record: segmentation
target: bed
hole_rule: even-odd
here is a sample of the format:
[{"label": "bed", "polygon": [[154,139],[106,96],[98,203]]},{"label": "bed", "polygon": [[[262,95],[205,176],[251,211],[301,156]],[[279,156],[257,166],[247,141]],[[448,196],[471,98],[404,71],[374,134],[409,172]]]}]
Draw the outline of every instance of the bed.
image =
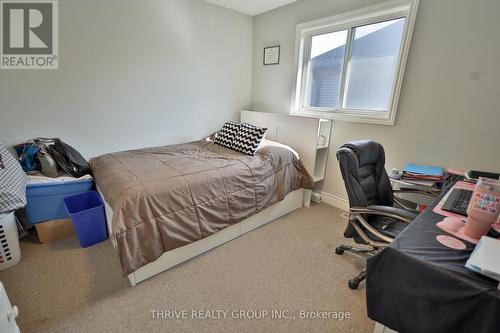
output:
[{"label": "bed", "polygon": [[180,263],[239,236],[292,211],[301,207],[304,203],[305,189],[312,189],[314,184],[296,151],[289,146],[266,139],[255,156],[247,156],[216,144],[208,138],[203,140],[183,144],[149,148],[108,154],[93,158],[90,162],[97,187],[104,201],[110,238],[119,256],[123,273],[133,285]]}]

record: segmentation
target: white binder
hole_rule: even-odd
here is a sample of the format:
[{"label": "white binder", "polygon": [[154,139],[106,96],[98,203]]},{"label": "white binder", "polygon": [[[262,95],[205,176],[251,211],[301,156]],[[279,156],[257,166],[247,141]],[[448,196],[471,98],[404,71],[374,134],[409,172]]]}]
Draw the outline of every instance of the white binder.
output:
[{"label": "white binder", "polygon": [[[478,243],[466,264],[465,267],[496,280],[500,282],[500,240],[485,236],[483,236]],[[500,291],[500,283],[498,287]]]}]

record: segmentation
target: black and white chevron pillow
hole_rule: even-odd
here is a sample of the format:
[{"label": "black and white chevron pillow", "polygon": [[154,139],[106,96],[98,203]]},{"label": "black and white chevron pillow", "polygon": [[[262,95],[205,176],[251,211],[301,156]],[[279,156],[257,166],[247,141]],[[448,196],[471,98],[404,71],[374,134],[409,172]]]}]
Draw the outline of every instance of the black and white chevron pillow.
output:
[{"label": "black and white chevron pillow", "polygon": [[214,142],[215,143],[228,148],[232,148],[233,142],[236,136],[240,129],[241,125],[237,123],[230,121],[225,123],[222,129],[218,132]]},{"label": "black and white chevron pillow", "polygon": [[245,123],[243,123],[233,142],[232,149],[247,155],[254,156],[257,149],[261,141],[264,137],[267,128],[262,128]]}]

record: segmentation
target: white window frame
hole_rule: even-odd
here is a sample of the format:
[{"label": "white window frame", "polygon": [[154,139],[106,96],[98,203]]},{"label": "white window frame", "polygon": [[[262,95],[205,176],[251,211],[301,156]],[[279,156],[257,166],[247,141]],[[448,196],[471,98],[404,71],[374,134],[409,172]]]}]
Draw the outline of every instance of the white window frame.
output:
[{"label": "white window frame", "polygon": [[[395,122],[398,102],[416,16],[419,0],[391,0],[383,3],[353,11],[304,23],[297,25],[296,32],[295,55],[296,82],[292,94],[291,114],[314,116],[337,120],[375,124],[388,125],[393,126]],[[345,97],[345,89],[352,44],[354,40],[353,32],[356,27],[404,17],[405,25],[391,96],[389,102],[388,111],[352,109],[343,107],[343,101]],[[313,107],[302,105],[306,98],[307,78],[312,36],[342,30],[348,30],[347,40],[340,89],[340,99],[338,108]]]}]

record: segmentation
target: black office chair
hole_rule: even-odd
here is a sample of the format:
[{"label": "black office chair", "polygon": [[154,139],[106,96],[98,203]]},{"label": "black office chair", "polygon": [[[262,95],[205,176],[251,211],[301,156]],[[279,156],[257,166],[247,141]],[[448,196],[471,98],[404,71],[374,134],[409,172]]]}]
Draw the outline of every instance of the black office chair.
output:
[{"label": "black office chair", "polygon": [[[345,251],[374,254],[379,250],[389,245],[392,241],[418,214],[408,203],[394,196],[394,192],[409,192],[435,196],[435,192],[412,189],[393,191],[391,184],[385,169],[385,153],[381,144],[369,140],[355,141],[344,144],[336,153],[347,192],[350,206],[349,217],[349,222],[344,233],[345,238],[353,238],[356,243],[370,246],[371,250],[342,244],[336,248],[336,253],[340,255]],[[351,289],[357,289],[359,285],[366,277],[366,267],[357,276],[350,280],[348,284]],[[394,207],[395,203],[404,209]]]}]

